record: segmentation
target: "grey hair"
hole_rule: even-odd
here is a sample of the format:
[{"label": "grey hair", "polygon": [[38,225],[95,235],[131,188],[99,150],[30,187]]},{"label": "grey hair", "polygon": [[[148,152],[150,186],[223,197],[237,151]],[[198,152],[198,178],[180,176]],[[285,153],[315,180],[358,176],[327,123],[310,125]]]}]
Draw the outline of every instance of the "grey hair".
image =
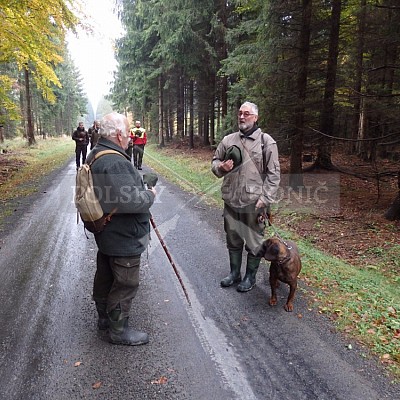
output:
[{"label": "grey hair", "polygon": [[100,131],[99,133],[101,137],[115,137],[118,129],[120,131],[123,137],[127,137],[129,134],[128,126],[129,127],[127,119],[124,115],[114,112],[107,115],[101,120],[100,127]]},{"label": "grey hair", "polygon": [[245,101],[241,106],[241,107],[243,106],[247,106],[251,108],[253,113],[254,114],[258,116],[258,106],[255,104],[251,102],[247,101]]}]

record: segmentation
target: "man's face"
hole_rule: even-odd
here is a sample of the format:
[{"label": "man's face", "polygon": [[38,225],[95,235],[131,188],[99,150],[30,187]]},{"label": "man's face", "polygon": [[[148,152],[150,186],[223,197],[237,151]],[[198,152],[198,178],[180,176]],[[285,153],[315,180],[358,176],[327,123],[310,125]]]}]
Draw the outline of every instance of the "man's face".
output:
[{"label": "man's face", "polygon": [[84,127],[83,123],[79,123],[79,127],[82,128]]},{"label": "man's face", "polygon": [[238,125],[240,130],[244,132],[245,132],[252,128],[259,117],[253,113],[253,111],[250,106],[246,105],[245,105],[240,108],[240,109],[238,113]]}]

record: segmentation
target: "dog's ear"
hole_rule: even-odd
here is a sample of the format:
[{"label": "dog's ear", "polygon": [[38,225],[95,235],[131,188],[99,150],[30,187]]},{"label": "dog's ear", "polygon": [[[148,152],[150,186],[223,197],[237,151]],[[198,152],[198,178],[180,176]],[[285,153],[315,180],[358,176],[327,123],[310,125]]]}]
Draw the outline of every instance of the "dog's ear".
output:
[{"label": "dog's ear", "polygon": [[255,254],[256,257],[260,257],[260,258],[265,256],[267,250],[268,244],[269,246],[268,240],[264,240],[260,247],[258,249],[256,253]]},{"label": "dog's ear", "polygon": [[265,246],[263,256],[266,260],[270,261],[274,261],[278,259],[280,252],[280,246],[278,242],[276,240],[268,239],[263,245]]}]

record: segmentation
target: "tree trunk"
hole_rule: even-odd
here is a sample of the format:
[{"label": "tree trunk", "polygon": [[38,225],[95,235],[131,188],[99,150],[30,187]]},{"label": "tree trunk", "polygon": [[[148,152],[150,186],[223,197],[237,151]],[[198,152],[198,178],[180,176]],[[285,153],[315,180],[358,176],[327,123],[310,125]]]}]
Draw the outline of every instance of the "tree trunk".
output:
[{"label": "tree trunk", "polygon": [[204,136],[203,137],[203,143],[205,146],[209,146],[210,145],[209,138],[209,123],[210,117],[208,108],[206,108],[206,112],[203,115],[204,118],[203,121],[204,126],[203,131]]},{"label": "tree trunk", "polygon": [[396,220],[400,220],[400,169],[398,172],[398,181],[397,183],[399,191],[397,196],[385,214],[385,218],[391,221]]},{"label": "tree trunk", "polygon": [[189,135],[189,149],[193,149],[194,147],[194,82],[192,78],[189,83]]},{"label": "tree trunk", "polygon": [[164,141],[163,128],[163,79],[162,75],[160,75],[159,80],[159,111],[158,120],[159,124],[158,137],[159,137],[158,144],[159,147],[164,147],[165,145]]},{"label": "tree trunk", "polygon": [[304,120],[305,104],[307,84],[308,68],[310,41],[310,30],[312,7],[312,0],[302,0],[302,7],[303,11],[302,20],[302,25],[300,35],[300,40],[299,57],[300,61],[299,70],[297,78],[297,91],[298,105],[295,110],[295,127],[291,141],[290,167],[289,184],[292,188],[297,188],[304,185],[302,171],[302,155],[303,147],[304,125]]},{"label": "tree trunk", "polygon": [[[323,109],[321,114],[320,131],[332,137],[334,129],[334,104],[336,83],[337,67],[337,61],[339,50],[339,34],[340,30],[341,0],[333,0],[332,3],[331,28],[330,35],[329,50],[327,64],[327,73],[326,77],[324,98],[323,105]],[[316,162],[315,160],[314,168],[328,169],[329,170],[334,169],[331,159],[331,154],[332,144],[331,140],[327,138],[323,138],[319,147]]]},{"label": "tree trunk", "polygon": [[177,78],[178,82],[177,89],[178,87],[177,100],[177,135],[181,137],[182,139],[184,136],[184,90],[183,73],[181,70]]},{"label": "tree trunk", "polygon": [[[361,94],[362,88],[363,66],[364,42],[365,31],[366,15],[366,0],[361,0],[360,11],[358,17],[357,45],[355,58],[356,60],[355,70],[354,95],[354,99],[353,104],[354,114],[352,132],[352,138],[354,139],[358,137],[359,127],[361,123],[362,115],[362,103]],[[351,151],[353,154],[357,146],[353,143]]]},{"label": "tree trunk", "polygon": [[25,83],[26,97],[27,129],[27,134],[28,142],[29,146],[34,145],[36,142],[34,133],[34,129],[32,111],[31,95],[30,90],[29,73],[28,69],[25,68],[24,72],[25,74]]}]

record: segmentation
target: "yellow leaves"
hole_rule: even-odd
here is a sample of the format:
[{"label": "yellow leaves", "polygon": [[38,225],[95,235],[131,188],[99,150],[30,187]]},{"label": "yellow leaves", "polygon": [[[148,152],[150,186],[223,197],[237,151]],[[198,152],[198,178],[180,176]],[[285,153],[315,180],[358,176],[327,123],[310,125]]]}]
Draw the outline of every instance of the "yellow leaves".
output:
[{"label": "yellow leaves", "polygon": [[[65,47],[65,35],[68,29],[73,29],[78,22],[78,18],[72,11],[75,2],[70,0],[21,0],[17,2],[7,3],[0,8],[0,17],[2,21],[2,28],[0,32],[0,62],[15,62],[20,70],[26,68],[33,73],[37,87],[41,90],[44,98],[51,102],[56,101],[52,89],[52,85],[61,86],[59,81],[54,71],[54,66],[63,61],[62,54]],[[3,90],[0,94],[0,102],[7,102],[11,90]]]}]

